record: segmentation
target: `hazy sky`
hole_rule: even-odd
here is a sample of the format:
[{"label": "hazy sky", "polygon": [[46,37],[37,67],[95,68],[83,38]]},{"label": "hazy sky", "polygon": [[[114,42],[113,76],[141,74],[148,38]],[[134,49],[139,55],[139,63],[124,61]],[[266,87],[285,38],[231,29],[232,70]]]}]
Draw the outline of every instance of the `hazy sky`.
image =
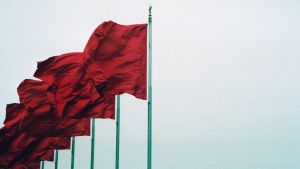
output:
[{"label": "hazy sky", "polygon": [[[296,0],[163,0],[144,1],[140,0],[119,1],[115,0],[104,1],[80,0],[53,0],[49,1],[33,0],[0,0],[0,46],[1,50],[0,65],[1,84],[0,89],[0,122],[5,119],[5,107],[7,103],[18,102],[16,88],[23,79],[32,77],[37,61],[62,53],[82,51],[92,31],[103,21],[112,20],[121,24],[147,23],[148,4],[153,4],[153,152],[153,169],[300,169],[300,163],[300,5],[300,1]],[[146,169],[147,132],[147,103],[125,94],[121,99],[121,169]],[[98,120],[97,121],[95,169],[113,169],[115,152],[115,124],[113,120]],[[89,169],[90,151],[90,137],[77,138],[75,169]],[[70,151],[60,151],[59,169],[66,169],[70,167]],[[53,163],[48,162],[45,168],[54,169]]]}]

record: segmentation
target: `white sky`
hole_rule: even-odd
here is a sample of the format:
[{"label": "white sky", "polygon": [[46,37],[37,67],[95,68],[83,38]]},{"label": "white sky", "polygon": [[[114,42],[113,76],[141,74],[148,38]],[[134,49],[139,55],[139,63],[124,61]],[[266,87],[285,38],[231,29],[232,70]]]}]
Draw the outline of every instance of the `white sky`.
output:
[{"label": "white sky", "polygon": [[[154,103],[153,122],[153,169],[300,169],[300,77],[300,1],[294,0],[219,0],[151,1],[135,0],[122,1],[112,0],[108,1],[84,0],[21,1],[3,0],[0,3],[0,46],[1,50],[0,65],[1,84],[0,89],[0,122],[5,119],[5,107],[7,103],[18,102],[16,88],[23,79],[32,77],[37,61],[46,59],[51,56],[69,52],[82,51],[88,38],[97,25],[106,20],[112,20],[121,24],[147,23],[148,4],[153,4],[153,99]],[[146,103],[127,95],[122,97],[121,132],[121,169],[146,169],[147,110]],[[97,123],[96,152],[96,168],[110,169],[114,168],[115,142],[115,134],[114,121],[98,119]],[[89,169],[90,149],[90,137],[77,138],[75,169]],[[70,167],[70,151],[60,152],[59,168],[64,169]],[[53,163],[46,163],[46,169],[54,168]]]}]

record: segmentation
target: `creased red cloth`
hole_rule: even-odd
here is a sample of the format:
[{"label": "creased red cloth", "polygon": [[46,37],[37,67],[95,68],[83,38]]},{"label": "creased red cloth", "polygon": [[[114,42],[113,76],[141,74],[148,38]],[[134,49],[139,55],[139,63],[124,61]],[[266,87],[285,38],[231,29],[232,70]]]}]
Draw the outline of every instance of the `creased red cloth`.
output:
[{"label": "creased red cloth", "polygon": [[131,94],[140,99],[147,99],[147,89],[146,87],[147,83],[146,79],[147,69],[147,24],[121,25],[111,21],[107,21],[98,26],[91,36],[84,50],[85,57],[87,60],[87,71],[92,78],[100,94],[105,93],[105,96],[110,97],[118,94],[127,93]]},{"label": "creased red cloth", "polygon": [[30,115],[37,116],[47,116],[51,115],[50,112],[53,112],[54,108],[55,105],[54,100],[48,92],[50,86],[45,83],[41,81],[29,79],[25,79],[19,86],[17,90],[20,99],[20,103],[24,104],[30,114]]},{"label": "creased red cloth", "polygon": [[0,152],[8,152],[31,151],[49,150],[58,149],[70,149],[70,137],[39,137],[30,135],[22,131],[22,123],[24,119],[28,116],[27,112],[25,108],[22,104],[8,104],[6,108],[6,118],[4,124],[6,125],[0,129]]},{"label": "creased red cloth", "polygon": [[41,118],[39,119],[35,118],[25,119],[24,117],[23,124],[21,127],[22,131],[28,133],[26,134],[34,136],[55,137],[63,137],[84,136],[89,136],[90,134],[90,118],[75,119],[69,118],[64,118],[60,119],[54,118],[47,117],[49,118]]},{"label": "creased red cloth", "polygon": [[[13,103],[15,104],[10,104],[13,108],[7,108],[6,119],[3,124],[8,127],[13,125],[13,124],[18,123],[20,132],[25,132],[29,135],[35,136],[54,137],[63,137],[82,136],[86,136],[90,135],[90,118],[75,119],[69,118],[61,118],[57,119],[57,118],[51,116],[47,117],[38,117],[29,115],[29,114],[25,106],[22,104]],[[13,112],[8,112],[11,110]],[[19,124],[18,120],[20,121]]]},{"label": "creased red cloth", "polygon": [[54,150],[47,150],[45,151],[39,151],[29,152],[27,151],[15,153],[8,153],[0,154],[0,169],[9,169],[18,167],[24,165],[22,166],[26,165],[42,161],[53,161],[54,159]]},{"label": "creased red cloth", "polygon": [[12,168],[13,169],[40,169],[40,162],[24,162],[26,163],[14,165]]},{"label": "creased red cloth", "polygon": [[52,92],[55,102],[56,111],[55,113],[58,118],[66,117],[79,118],[89,117],[98,118],[114,118],[114,96],[112,100],[105,100],[104,95],[100,95],[97,91],[91,77],[87,74],[85,65],[85,61],[82,53],[70,53],[52,57],[44,61],[38,63],[38,68],[35,73],[34,76],[42,80],[51,86],[49,92]]},{"label": "creased red cloth", "polygon": [[32,136],[19,130],[17,125],[9,128],[5,127],[4,127],[0,129],[1,132],[0,137],[1,137],[0,144],[0,153],[9,152],[33,151],[51,150],[58,149],[70,149],[70,137],[40,137]]},{"label": "creased red cloth", "polygon": [[17,164],[11,167],[13,168],[10,169],[40,169],[40,162],[25,162],[22,164]]}]

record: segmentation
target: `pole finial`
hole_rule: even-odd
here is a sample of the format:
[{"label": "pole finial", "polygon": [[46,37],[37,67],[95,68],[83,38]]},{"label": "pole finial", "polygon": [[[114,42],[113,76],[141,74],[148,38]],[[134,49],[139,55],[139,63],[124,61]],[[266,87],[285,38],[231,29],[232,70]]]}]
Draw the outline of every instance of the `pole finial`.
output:
[{"label": "pole finial", "polygon": [[151,15],[152,7],[153,6],[149,5],[149,15]]},{"label": "pole finial", "polygon": [[150,4],[149,9],[149,17],[148,18],[150,23],[152,20],[152,6]]}]

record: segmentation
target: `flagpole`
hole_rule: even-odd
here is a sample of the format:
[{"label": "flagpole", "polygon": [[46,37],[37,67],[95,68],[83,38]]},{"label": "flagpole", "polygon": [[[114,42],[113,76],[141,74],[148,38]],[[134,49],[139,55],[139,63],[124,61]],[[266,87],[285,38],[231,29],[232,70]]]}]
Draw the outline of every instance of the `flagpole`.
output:
[{"label": "flagpole", "polygon": [[55,153],[55,169],[58,169],[58,157],[59,153],[58,155],[58,150],[56,150]]},{"label": "flagpole", "polygon": [[149,32],[148,51],[148,57],[149,55],[148,62],[148,144],[147,161],[147,169],[152,169],[152,16],[151,9],[152,11],[152,7],[150,4],[149,8],[148,27]]},{"label": "flagpole", "polygon": [[90,164],[91,169],[94,169],[94,148],[95,144],[94,146],[95,142],[95,120],[96,119],[92,118],[92,130],[91,145],[91,166]]},{"label": "flagpole", "polygon": [[74,165],[75,155],[75,137],[72,137],[72,143],[71,156],[71,169],[74,169]]},{"label": "flagpole", "polygon": [[120,140],[120,95],[117,95],[117,111],[116,126],[116,154],[115,169],[119,169],[119,156]]},{"label": "flagpole", "polygon": [[41,164],[41,169],[44,169],[44,161],[42,161]]}]

